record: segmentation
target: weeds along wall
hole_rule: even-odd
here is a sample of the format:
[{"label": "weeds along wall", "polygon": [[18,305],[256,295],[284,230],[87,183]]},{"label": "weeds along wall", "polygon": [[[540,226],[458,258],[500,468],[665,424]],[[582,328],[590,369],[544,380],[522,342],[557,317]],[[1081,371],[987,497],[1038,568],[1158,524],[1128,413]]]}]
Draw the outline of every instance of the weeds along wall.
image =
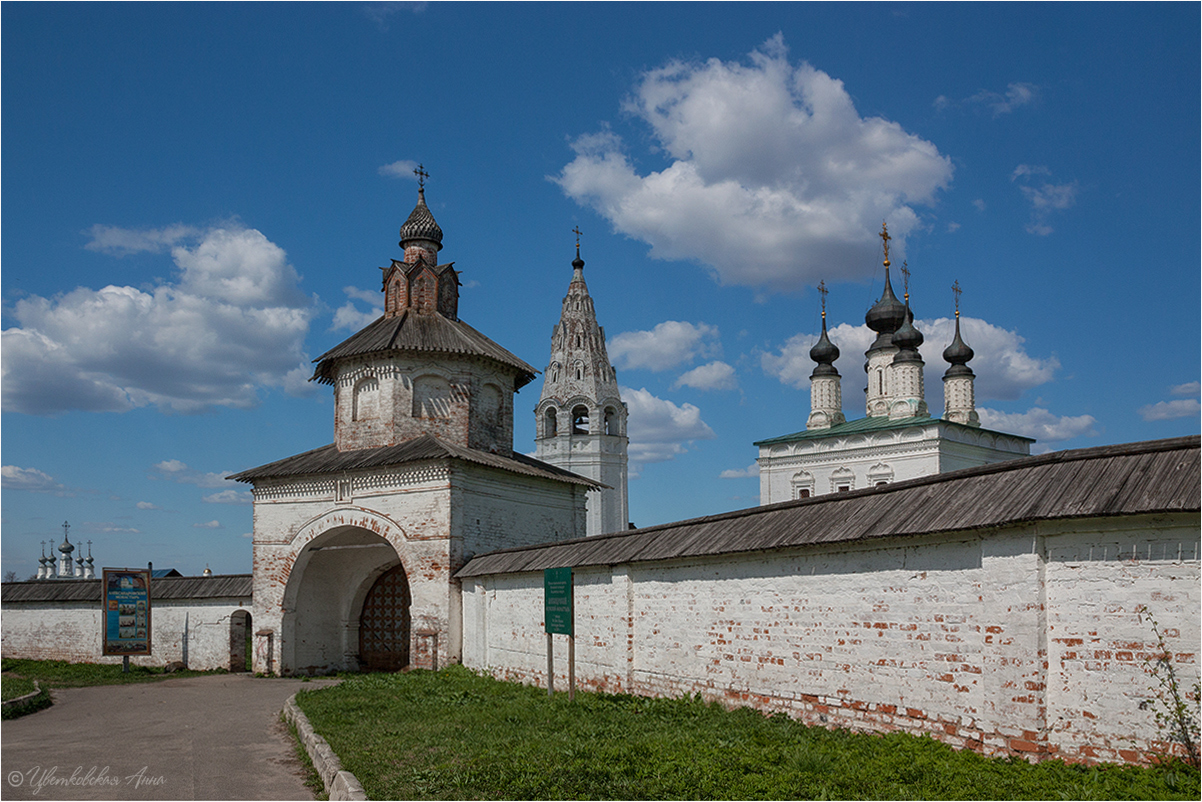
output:
[{"label": "weeds along wall", "polygon": [[[694,694],[726,703],[786,712],[810,724],[870,731],[906,730],[993,755],[1012,754],[1073,760],[1143,762],[1166,749],[1157,727],[1146,658],[1157,653],[1157,640],[1138,610],[1145,606],[1166,634],[1183,690],[1198,682],[1200,585],[1198,513],[1176,513],[1036,523],[1008,528],[692,559],[575,568],[574,576],[576,678],[581,688],[659,696]],[[499,677],[546,685],[542,574],[527,572],[466,577],[462,584],[464,665]],[[553,636],[556,688],[567,688],[568,638]]]},{"label": "weeds along wall", "polygon": [[[159,666],[178,661],[195,670],[241,670],[245,652],[242,639],[248,636],[251,598],[164,599],[153,603],[151,620],[152,655],[130,657],[131,665]],[[93,601],[4,601],[2,607],[2,655],[7,658],[99,663],[121,663],[121,656],[103,656],[101,602]]]}]

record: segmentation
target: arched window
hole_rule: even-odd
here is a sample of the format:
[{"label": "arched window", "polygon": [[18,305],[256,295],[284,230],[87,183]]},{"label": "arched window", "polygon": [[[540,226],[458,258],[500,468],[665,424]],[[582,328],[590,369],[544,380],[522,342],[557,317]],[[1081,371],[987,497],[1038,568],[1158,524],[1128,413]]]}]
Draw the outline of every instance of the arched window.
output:
[{"label": "arched window", "polygon": [[451,414],[451,388],[446,379],[435,375],[419,376],[413,383],[413,395],[412,414],[414,418],[449,418]]},{"label": "arched window", "polygon": [[379,411],[379,383],[377,377],[369,376],[361,379],[354,385],[352,397],[352,420],[357,421],[377,418]]},{"label": "arched window", "polygon": [[588,408],[583,405],[578,405],[572,409],[572,434],[587,434],[589,430],[589,415]]},{"label": "arched window", "polygon": [[585,368],[583,362],[575,362],[575,378],[578,380],[582,380],[584,376]]},{"label": "arched window", "polygon": [[606,407],[604,414],[604,432],[608,435],[621,435],[619,423],[619,418],[616,410],[612,407]]},{"label": "arched window", "polygon": [[552,437],[557,436],[557,411],[555,407],[549,407],[544,414],[544,437]]}]

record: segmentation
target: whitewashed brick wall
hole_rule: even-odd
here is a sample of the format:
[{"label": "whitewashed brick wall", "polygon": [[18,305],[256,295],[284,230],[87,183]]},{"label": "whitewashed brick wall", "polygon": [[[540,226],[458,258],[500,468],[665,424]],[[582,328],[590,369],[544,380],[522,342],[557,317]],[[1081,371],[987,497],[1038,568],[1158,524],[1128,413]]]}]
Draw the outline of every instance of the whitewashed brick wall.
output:
[{"label": "whitewashed brick wall", "polygon": [[[121,656],[103,656],[101,603],[97,602],[32,602],[4,603],[2,615],[2,652],[4,657],[12,658],[101,663],[122,663]],[[152,610],[152,655],[145,657],[130,657],[131,664],[157,666],[179,661],[196,670],[231,669],[231,615],[237,611],[250,612],[251,600],[243,599],[167,600],[155,601]]]},{"label": "whitewashed brick wall", "polygon": [[[1082,760],[1144,761],[1159,745],[1144,660],[1157,646],[1149,626],[1138,620],[1137,608],[1147,605],[1167,635],[1184,687],[1197,682],[1200,625],[1199,518],[1197,513],[1035,524],[992,531],[700,559],[576,569],[576,677],[583,688],[671,696],[695,692],[726,703],[787,712],[809,723],[862,730],[926,732],[951,744],[984,752]],[[463,584],[463,663],[505,678],[545,685],[546,660],[541,573],[468,578]],[[567,638],[555,635],[556,685],[566,688]]]}]

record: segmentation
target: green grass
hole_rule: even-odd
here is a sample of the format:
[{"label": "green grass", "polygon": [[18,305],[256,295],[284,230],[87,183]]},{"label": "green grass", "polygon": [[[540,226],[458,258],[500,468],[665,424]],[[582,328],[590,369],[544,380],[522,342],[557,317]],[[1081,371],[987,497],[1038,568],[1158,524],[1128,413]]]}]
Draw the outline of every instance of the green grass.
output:
[{"label": "green grass", "polygon": [[5,702],[36,691],[35,681],[30,678],[12,675],[5,673],[0,675],[0,696]]},{"label": "green grass", "polygon": [[336,687],[298,693],[298,704],[373,799],[506,799],[1198,799],[1199,773],[1181,765],[1153,768],[1118,766],[1082,767],[1051,760],[1034,766],[1019,759],[989,759],[968,751],[957,751],[929,738],[898,734],[876,736],[806,727],[784,716],[765,716],[751,709],[730,710],[692,698],[668,700],[580,692],[572,704],[563,693],[550,700],[544,690],[478,677],[460,666],[433,673],[353,675]]}]

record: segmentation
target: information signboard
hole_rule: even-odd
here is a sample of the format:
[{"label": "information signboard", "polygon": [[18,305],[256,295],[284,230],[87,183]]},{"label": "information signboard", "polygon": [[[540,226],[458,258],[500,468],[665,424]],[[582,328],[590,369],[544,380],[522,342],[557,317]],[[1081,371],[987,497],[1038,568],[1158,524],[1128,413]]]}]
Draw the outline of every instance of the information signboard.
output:
[{"label": "information signboard", "polygon": [[151,622],[150,571],[146,569],[119,569],[103,568],[103,655],[142,656],[151,655]]},{"label": "information signboard", "polygon": [[573,622],[573,576],[571,567],[544,569],[545,631],[550,634],[574,635]]}]

